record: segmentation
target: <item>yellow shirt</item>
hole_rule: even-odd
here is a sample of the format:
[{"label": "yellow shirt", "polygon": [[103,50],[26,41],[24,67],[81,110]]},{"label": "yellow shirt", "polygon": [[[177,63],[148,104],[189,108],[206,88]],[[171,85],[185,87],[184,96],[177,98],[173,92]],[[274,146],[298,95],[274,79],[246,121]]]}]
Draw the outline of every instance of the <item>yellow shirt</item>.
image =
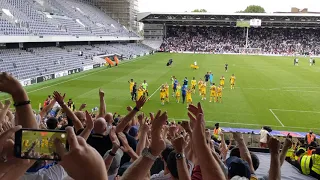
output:
[{"label": "yellow shirt", "polygon": [[160,97],[164,98],[166,95],[166,91],[163,87],[161,90],[160,88]]},{"label": "yellow shirt", "polygon": [[206,85],[207,84],[203,83],[201,85],[201,90],[204,91],[206,90]]},{"label": "yellow shirt", "polygon": [[224,84],[225,82],[225,78],[220,78],[220,84]]},{"label": "yellow shirt", "polygon": [[220,87],[217,88],[217,93],[220,94],[222,93],[222,88]]},{"label": "yellow shirt", "polygon": [[134,85],[134,82],[130,82],[129,86],[130,90],[131,93]]},{"label": "yellow shirt", "polygon": [[176,96],[180,96],[181,86],[177,86]]},{"label": "yellow shirt", "polygon": [[196,86],[197,83],[196,80],[191,80],[191,84],[192,86]]},{"label": "yellow shirt", "polygon": [[235,76],[231,76],[230,80],[232,84],[233,83],[234,83],[236,79],[236,77]]},{"label": "yellow shirt", "polygon": [[139,97],[143,96],[144,92],[144,89],[140,88],[138,90],[138,97]]},{"label": "yellow shirt", "polygon": [[212,85],[210,89],[211,93],[216,93],[216,86],[214,85],[213,86]]},{"label": "yellow shirt", "polygon": [[186,93],[186,97],[187,99],[191,99],[192,92],[191,91],[187,91]]}]

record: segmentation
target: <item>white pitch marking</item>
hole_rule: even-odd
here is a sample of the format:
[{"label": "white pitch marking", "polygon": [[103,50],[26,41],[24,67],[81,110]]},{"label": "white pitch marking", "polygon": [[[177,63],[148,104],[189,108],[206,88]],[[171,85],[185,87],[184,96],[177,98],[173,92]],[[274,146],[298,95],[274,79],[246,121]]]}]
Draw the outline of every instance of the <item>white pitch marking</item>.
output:
[{"label": "white pitch marking", "polygon": [[[214,123],[218,122],[222,124],[240,125],[255,126],[260,126],[258,127],[265,126],[276,127],[280,127],[282,128],[283,126],[268,125],[266,124],[258,124],[242,123],[231,122],[215,121],[204,121],[206,122],[210,122]],[[285,126],[286,128],[299,129],[308,129],[311,127],[307,128],[309,127],[297,127],[289,126]],[[190,120],[188,118],[182,119],[173,118],[169,118],[169,120],[185,121],[186,121]]]},{"label": "white pitch marking", "polygon": [[316,111],[308,111],[294,110],[293,110],[279,109],[270,109],[276,111],[281,111],[294,112],[310,113],[320,113],[320,112]]},{"label": "white pitch marking", "polygon": [[278,117],[277,116],[272,110],[273,109],[269,109],[269,110],[278,121],[282,126],[283,127],[285,127]]},{"label": "white pitch marking", "polygon": [[149,97],[148,99],[152,99],[150,98],[160,89],[162,85],[160,85]]}]

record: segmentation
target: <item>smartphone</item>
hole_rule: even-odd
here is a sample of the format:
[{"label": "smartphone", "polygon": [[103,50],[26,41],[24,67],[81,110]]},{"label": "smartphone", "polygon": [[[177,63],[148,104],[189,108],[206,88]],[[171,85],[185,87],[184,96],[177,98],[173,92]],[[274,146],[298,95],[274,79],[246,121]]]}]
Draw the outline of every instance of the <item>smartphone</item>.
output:
[{"label": "smartphone", "polygon": [[15,138],[14,153],[17,158],[27,159],[48,160],[60,161],[61,159],[57,153],[56,154],[56,149],[54,144],[54,140],[58,138],[66,149],[68,148],[66,131],[52,130],[29,129],[23,129],[25,128],[21,129],[15,133]]}]

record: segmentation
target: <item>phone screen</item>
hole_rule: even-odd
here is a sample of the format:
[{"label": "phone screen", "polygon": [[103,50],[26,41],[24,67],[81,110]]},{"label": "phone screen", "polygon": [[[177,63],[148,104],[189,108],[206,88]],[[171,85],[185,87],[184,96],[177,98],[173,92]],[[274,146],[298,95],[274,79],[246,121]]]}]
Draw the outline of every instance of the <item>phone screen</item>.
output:
[{"label": "phone screen", "polygon": [[[56,149],[54,144],[54,140],[58,138],[62,143],[65,148],[66,148],[67,144],[66,133],[65,131],[60,131],[40,130],[23,129],[17,132],[19,133],[20,137],[21,138],[17,137],[16,138],[20,139],[20,146],[19,148],[15,148],[16,154],[20,155],[21,158],[28,159],[38,159],[55,160],[59,160],[61,159],[57,153],[56,154]],[[20,149],[20,154],[19,152]]]}]

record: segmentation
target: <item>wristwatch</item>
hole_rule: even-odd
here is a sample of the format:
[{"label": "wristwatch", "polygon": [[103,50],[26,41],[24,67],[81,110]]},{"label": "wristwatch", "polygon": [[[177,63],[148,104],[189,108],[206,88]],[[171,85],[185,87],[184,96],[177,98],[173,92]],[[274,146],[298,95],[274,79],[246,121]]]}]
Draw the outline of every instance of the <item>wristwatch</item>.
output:
[{"label": "wristwatch", "polygon": [[144,148],[142,152],[142,156],[145,157],[146,157],[154,161],[159,157],[157,156],[152,155],[150,149],[148,148]]},{"label": "wristwatch", "polygon": [[176,159],[176,160],[180,160],[186,157],[185,156],[183,153],[176,153],[176,157],[175,155]]}]

